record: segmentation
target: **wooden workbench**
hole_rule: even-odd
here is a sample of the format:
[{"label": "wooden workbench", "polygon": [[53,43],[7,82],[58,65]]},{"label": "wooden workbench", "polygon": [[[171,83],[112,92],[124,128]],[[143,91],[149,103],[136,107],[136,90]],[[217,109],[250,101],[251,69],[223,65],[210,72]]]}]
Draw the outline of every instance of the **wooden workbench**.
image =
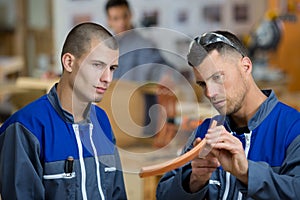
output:
[{"label": "wooden workbench", "polygon": [[21,73],[24,68],[24,62],[22,58],[18,56],[0,56],[0,83],[1,83],[5,82],[8,76],[12,74],[17,74]]}]

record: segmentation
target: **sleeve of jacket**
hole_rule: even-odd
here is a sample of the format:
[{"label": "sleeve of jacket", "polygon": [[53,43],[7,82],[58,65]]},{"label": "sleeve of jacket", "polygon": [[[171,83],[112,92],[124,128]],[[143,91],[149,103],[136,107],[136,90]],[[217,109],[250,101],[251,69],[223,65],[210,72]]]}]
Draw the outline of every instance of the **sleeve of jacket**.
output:
[{"label": "sleeve of jacket", "polygon": [[261,162],[257,162],[249,161],[249,169],[248,188],[247,192],[249,197],[256,199],[300,199],[300,155],[300,136],[298,136],[289,146],[286,153],[286,158],[283,164],[280,168],[278,173],[274,172],[274,171],[267,163]]},{"label": "sleeve of jacket", "polygon": [[39,159],[40,151],[40,147],[39,142],[36,137],[31,134],[26,128],[19,123],[14,123],[7,127],[5,131],[0,135],[0,192],[3,199],[44,199],[44,188],[42,182],[42,167]]},{"label": "sleeve of jacket", "polygon": [[192,193],[188,192],[186,188],[184,186],[184,182],[189,179],[189,178],[191,171],[191,166],[192,165],[188,164],[180,168],[169,172],[164,175],[161,179],[158,185],[156,193],[157,200],[172,200],[181,199],[198,200],[205,199],[208,190],[208,186],[205,187],[196,193]]},{"label": "sleeve of jacket", "polygon": [[[191,172],[191,165],[192,164],[188,163],[185,165],[175,170],[168,172],[163,176],[159,182],[156,193],[156,196],[158,200],[179,199],[187,199],[191,200],[196,199],[198,200],[205,199],[208,189],[208,185],[196,193],[190,193],[187,185],[188,183]],[[193,142],[196,137],[197,137],[197,132],[195,131],[190,137],[183,151],[184,154],[193,148]]]},{"label": "sleeve of jacket", "polygon": [[[205,199],[209,189],[208,185],[203,188],[199,191],[195,193],[190,193],[187,185],[188,183],[191,172],[191,166],[189,162],[187,164],[180,168],[166,173],[161,179],[157,187],[156,196],[158,200],[179,199],[187,199],[191,200],[196,199],[198,200]],[[210,119],[206,119],[193,133],[190,137],[183,151],[185,153],[193,148],[193,141],[198,137],[202,138],[206,132],[208,128],[210,123]]]}]

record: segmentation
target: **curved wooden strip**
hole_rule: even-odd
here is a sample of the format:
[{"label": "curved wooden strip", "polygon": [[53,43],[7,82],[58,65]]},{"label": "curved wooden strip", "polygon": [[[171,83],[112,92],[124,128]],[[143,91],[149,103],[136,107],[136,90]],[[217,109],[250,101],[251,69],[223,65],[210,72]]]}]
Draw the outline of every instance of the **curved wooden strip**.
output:
[{"label": "curved wooden strip", "polygon": [[139,174],[140,177],[142,178],[146,177],[151,176],[162,174],[168,171],[170,171],[179,167],[183,165],[191,160],[197,156],[198,156],[200,151],[205,147],[206,143],[205,139],[204,139],[192,149],[186,153],[177,158],[174,159],[170,161],[165,162],[160,164],[144,167],[141,170]]},{"label": "curved wooden strip", "polygon": [[[140,177],[143,178],[145,177],[158,175],[175,169],[180,167],[186,163],[190,161],[200,154],[200,153],[204,148],[206,144],[206,140],[205,137],[202,141],[189,151],[182,155],[170,161],[165,162],[160,164],[144,167],[141,170],[139,174]],[[217,123],[218,122],[214,120],[211,125],[211,127],[215,127]]]}]

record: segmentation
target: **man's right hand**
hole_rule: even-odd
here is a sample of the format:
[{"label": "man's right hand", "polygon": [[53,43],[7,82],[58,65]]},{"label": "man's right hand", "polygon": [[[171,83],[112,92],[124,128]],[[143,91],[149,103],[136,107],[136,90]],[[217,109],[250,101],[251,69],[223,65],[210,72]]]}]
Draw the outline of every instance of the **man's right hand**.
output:
[{"label": "man's right hand", "polygon": [[[217,158],[210,153],[208,155],[202,158],[197,157],[191,162],[192,172],[190,178],[189,186],[190,188],[190,192],[194,193],[198,191],[206,185],[212,174],[220,164]],[[201,142],[201,138],[196,138],[195,143],[194,141],[194,146]]]}]

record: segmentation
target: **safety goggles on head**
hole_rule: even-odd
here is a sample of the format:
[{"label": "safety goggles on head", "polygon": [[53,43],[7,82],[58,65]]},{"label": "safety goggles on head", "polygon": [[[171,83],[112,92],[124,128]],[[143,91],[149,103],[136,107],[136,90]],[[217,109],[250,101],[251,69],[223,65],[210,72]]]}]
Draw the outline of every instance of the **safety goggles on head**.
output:
[{"label": "safety goggles on head", "polygon": [[199,36],[194,39],[190,46],[190,49],[192,46],[194,42],[195,44],[195,42],[203,47],[220,42],[221,42],[230,46],[236,50],[243,56],[245,56],[244,55],[240,49],[226,37],[223,35],[213,32],[207,32],[209,33],[205,33],[199,37]]}]

